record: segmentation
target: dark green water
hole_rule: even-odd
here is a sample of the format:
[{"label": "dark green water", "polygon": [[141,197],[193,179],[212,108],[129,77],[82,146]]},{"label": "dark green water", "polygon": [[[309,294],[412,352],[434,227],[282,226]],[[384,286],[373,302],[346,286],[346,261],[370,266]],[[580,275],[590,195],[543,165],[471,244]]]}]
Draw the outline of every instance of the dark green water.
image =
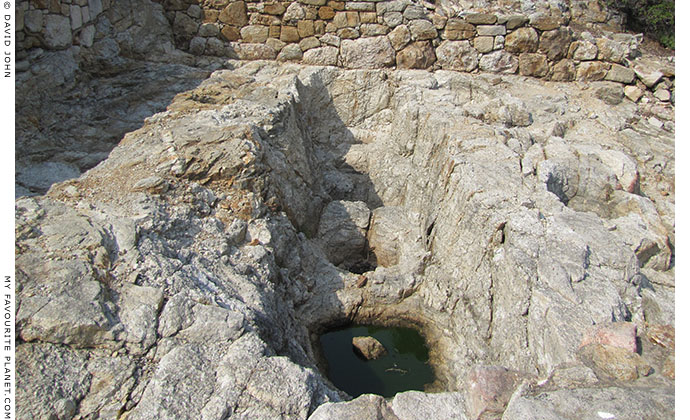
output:
[{"label": "dark green water", "polygon": [[[328,365],[328,378],[340,389],[355,397],[368,392],[390,398],[399,392],[410,390],[424,390],[424,385],[434,381],[433,372],[428,362],[428,352],[424,340],[416,330],[407,328],[390,328],[367,326],[355,326],[330,332],[320,336],[320,343]],[[375,360],[364,360],[356,355],[352,346],[352,338],[357,336],[372,336],[378,340],[386,347],[388,354]]]}]

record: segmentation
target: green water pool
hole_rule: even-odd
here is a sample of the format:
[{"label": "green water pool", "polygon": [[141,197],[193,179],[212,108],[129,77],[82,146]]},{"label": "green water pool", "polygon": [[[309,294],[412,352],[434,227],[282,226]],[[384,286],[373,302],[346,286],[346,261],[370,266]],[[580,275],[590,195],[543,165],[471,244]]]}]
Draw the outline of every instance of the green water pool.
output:
[{"label": "green water pool", "polygon": [[[396,393],[410,390],[424,390],[424,385],[431,383],[434,379],[431,367],[428,363],[429,356],[424,340],[416,330],[408,328],[392,327],[353,326],[323,334],[320,339],[323,354],[327,362],[327,375],[334,385],[354,397],[368,393],[377,394],[386,397],[393,397]],[[381,342],[387,349],[387,354],[375,360],[364,360],[356,355],[352,346],[352,338],[357,336],[372,336]]]}]

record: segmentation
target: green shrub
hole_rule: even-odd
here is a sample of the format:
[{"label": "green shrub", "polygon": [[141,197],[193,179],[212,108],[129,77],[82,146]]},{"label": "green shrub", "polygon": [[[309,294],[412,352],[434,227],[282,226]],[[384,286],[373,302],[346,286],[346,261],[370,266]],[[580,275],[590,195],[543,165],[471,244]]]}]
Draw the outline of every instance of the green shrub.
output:
[{"label": "green shrub", "polygon": [[608,5],[618,10],[626,15],[627,21],[627,26],[634,31],[640,31],[657,40],[663,45],[668,48],[675,49],[675,3],[671,0],[607,0]]}]

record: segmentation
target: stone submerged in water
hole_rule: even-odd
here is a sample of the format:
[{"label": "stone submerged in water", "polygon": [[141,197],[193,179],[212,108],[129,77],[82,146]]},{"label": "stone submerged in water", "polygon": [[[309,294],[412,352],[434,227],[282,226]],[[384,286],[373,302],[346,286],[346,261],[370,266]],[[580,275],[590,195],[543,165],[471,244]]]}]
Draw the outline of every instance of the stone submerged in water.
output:
[{"label": "stone submerged in water", "polygon": [[387,350],[376,338],[368,336],[359,336],[352,339],[353,350],[359,355],[363,357],[368,360],[376,359],[387,354]]}]

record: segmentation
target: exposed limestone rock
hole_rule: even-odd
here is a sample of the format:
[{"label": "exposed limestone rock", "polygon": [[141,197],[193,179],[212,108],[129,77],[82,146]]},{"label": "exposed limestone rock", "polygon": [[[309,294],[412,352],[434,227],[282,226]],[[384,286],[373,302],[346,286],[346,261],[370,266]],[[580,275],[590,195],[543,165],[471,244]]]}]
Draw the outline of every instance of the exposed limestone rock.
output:
[{"label": "exposed limestone rock", "polygon": [[519,28],[505,37],[505,47],[506,51],[514,53],[531,52],[536,52],[538,48],[539,37],[536,31],[532,28]]},{"label": "exposed limestone rock", "polygon": [[512,74],[516,73],[518,69],[519,63],[518,59],[513,54],[500,50],[487,54],[483,55],[479,61],[479,68],[483,71]]},{"label": "exposed limestone rock", "polygon": [[469,41],[443,41],[436,51],[437,59],[440,66],[444,69],[465,71],[469,72],[477,68],[479,60],[479,53],[471,45]]},{"label": "exposed limestone rock", "polygon": [[403,69],[425,69],[430,67],[436,60],[434,50],[430,42],[426,41],[418,41],[407,46],[396,54],[396,67]]},{"label": "exposed limestone rock", "polygon": [[322,404],[309,418],[309,420],[367,420],[371,419],[384,420],[400,420],[394,413],[390,406],[383,397],[371,394],[365,394],[349,402],[331,403]]}]

